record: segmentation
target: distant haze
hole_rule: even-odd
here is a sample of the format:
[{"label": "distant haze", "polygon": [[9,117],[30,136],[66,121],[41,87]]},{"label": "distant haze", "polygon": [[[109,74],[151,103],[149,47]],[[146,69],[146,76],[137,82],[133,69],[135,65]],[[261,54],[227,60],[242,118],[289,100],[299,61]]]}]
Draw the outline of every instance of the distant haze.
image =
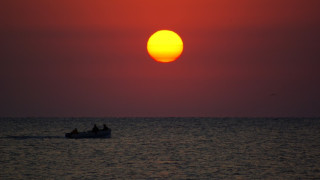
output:
[{"label": "distant haze", "polygon": [[[115,0],[105,1],[65,0],[61,1],[25,0],[0,1],[0,116],[221,116],[298,116],[320,116],[320,43],[320,1],[316,0],[241,0],[228,0],[224,1],[206,0],[196,1],[174,0],[153,1],[147,0]],[[146,48],[147,41],[151,34],[160,29],[169,29],[178,33],[184,41],[184,51],[177,61],[166,64],[157,63],[149,57]]]}]

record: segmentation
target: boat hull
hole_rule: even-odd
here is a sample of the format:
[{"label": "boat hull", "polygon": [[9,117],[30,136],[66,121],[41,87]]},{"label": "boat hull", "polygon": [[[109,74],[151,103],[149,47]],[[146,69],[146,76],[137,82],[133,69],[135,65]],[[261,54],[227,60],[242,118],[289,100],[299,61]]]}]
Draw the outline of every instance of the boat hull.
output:
[{"label": "boat hull", "polygon": [[68,133],[65,134],[65,137],[68,138],[74,139],[89,138],[111,138],[111,130],[106,130],[108,131],[100,131],[96,132],[96,133],[91,131],[85,132],[80,132],[76,134]]}]

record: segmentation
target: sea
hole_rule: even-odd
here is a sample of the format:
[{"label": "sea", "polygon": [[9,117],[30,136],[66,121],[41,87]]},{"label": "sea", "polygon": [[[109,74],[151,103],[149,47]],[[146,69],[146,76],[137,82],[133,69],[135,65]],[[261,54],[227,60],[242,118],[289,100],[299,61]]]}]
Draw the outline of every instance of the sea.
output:
[{"label": "sea", "polygon": [[[210,118],[190,117],[128,118],[30,118],[0,118],[0,179],[291,179],[320,179],[320,118]],[[100,129],[104,123],[112,130],[112,137],[97,139],[66,139],[64,134],[76,128],[80,131],[89,131],[95,123]]]}]

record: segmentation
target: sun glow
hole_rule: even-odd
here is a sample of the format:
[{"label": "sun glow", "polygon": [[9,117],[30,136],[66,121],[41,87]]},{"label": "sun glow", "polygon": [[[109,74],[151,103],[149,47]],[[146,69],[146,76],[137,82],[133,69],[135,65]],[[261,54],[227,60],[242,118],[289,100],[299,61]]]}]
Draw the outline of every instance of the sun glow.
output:
[{"label": "sun glow", "polygon": [[168,30],[160,30],[151,35],[151,36],[148,41],[147,46],[147,50],[150,56],[155,60],[159,62],[166,63],[174,61],[180,56],[183,50],[183,42],[179,35],[176,33],[172,31]]}]

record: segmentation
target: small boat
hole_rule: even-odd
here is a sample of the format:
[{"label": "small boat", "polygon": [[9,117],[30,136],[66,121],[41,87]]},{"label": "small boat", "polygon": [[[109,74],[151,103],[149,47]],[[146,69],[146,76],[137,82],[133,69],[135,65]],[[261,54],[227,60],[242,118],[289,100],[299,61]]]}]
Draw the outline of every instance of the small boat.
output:
[{"label": "small boat", "polygon": [[100,130],[97,132],[89,131],[85,132],[73,133],[66,133],[65,136],[67,138],[77,139],[84,138],[111,138],[111,129],[107,129],[109,130]]}]

